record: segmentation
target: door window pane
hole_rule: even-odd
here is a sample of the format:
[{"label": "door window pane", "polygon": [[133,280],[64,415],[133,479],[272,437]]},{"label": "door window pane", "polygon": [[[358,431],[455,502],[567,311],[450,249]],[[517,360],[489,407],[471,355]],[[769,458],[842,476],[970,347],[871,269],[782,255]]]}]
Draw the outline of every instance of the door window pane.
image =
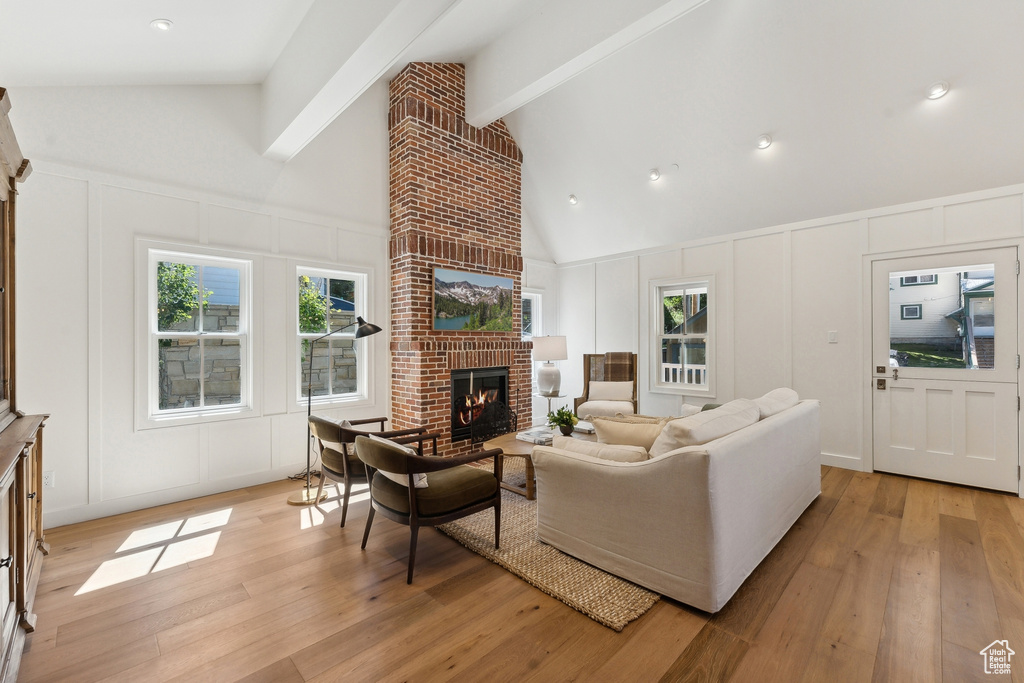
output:
[{"label": "door window pane", "polygon": [[889,279],[890,365],[903,367],[983,369],[994,367],[995,322],[994,317],[994,263],[945,268],[938,271],[918,272],[892,272]]}]

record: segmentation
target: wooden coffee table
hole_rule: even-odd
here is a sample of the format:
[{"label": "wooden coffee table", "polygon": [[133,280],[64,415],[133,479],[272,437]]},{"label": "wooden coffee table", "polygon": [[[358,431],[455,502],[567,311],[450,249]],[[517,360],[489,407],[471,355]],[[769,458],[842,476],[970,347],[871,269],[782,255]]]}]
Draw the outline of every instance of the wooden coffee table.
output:
[{"label": "wooden coffee table", "polygon": [[[519,486],[502,481],[501,486],[505,489],[524,496],[529,500],[536,500],[536,487],[534,466],[532,460],[532,451],[536,444],[516,439],[516,432],[511,432],[484,442],[484,449],[501,448],[506,457],[521,457],[525,459],[525,468],[526,480],[524,486]],[[596,435],[574,432],[571,437],[587,441],[596,441]]]}]

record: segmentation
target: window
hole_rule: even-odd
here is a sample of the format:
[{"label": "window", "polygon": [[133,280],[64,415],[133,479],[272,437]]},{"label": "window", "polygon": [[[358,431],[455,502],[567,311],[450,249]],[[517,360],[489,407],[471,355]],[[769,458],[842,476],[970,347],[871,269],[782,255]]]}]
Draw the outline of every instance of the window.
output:
[{"label": "window", "polygon": [[533,336],[539,336],[542,334],[541,325],[541,294],[533,292],[523,292],[522,297],[522,339],[525,341],[531,340]]},{"label": "window", "polygon": [[149,409],[150,417],[203,414],[238,410],[250,406],[250,261],[150,249],[148,254],[150,366]]},{"label": "window", "polygon": [[920,304],[908,304],[906,305],[901,305],[901,320],[915,320],[922,319],[922,308]]},{"label": "window", "polygon": [[706,395],[712,392],[712,351],[711,304],[713,300],[712,281],[710,277],[706,279],[653,284],[652,339],[653,388],[684,393],[695,392]]},{"label": "window", "polygon": [[901,286],[933,285],[937,283],[937,274],[927,274],[925,275],[914,275],[901,277],[900,282]]},{"label": "window", "polygon": [[[366,274],[299,268],[297,272],[297,319],[299,378],[298,397],[304,402],[310,389],[315,401],[362,398],[366,393],[364,346],[355,343],[356,318],[365,312]],[[329,332],[336,333],[325,339],[316,340]]]}]

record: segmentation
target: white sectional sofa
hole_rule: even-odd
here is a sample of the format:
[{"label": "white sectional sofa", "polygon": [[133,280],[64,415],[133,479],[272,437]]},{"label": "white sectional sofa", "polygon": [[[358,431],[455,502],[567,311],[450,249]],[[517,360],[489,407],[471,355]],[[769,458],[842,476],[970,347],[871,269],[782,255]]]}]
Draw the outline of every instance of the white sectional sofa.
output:
[{"label": "white sectional sofa", "polygon": [[[759,419],[755,408],[753,423],[700,445],[686,446],[646,459],[629,462],[609,458],[609,446],[601,445],[600,457],[556,446],[578,447],[565,441],[549,447],[536,446],[533,453],[538,495],[538,529],[541,540],[595,566],[674,599],[712,613],[720,610],[820,492],[819,402],[806,399],[775,414]],[[713,413],[736,407],[733,402],[699,415],[696,431],[706,430]],[[743,405],[737,410],[749,416],[749,406]],[[623,451],[623,459],[635,459]]]}]

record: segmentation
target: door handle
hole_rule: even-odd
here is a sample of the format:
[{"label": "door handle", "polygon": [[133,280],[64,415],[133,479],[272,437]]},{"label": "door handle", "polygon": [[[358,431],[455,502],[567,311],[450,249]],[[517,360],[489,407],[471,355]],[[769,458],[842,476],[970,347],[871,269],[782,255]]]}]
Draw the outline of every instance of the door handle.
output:
[{"label": "door handle", "polygon": [[893,378],[892,376],[893,381],[894,381],[898,380],[898,368],[893,368]]}]

